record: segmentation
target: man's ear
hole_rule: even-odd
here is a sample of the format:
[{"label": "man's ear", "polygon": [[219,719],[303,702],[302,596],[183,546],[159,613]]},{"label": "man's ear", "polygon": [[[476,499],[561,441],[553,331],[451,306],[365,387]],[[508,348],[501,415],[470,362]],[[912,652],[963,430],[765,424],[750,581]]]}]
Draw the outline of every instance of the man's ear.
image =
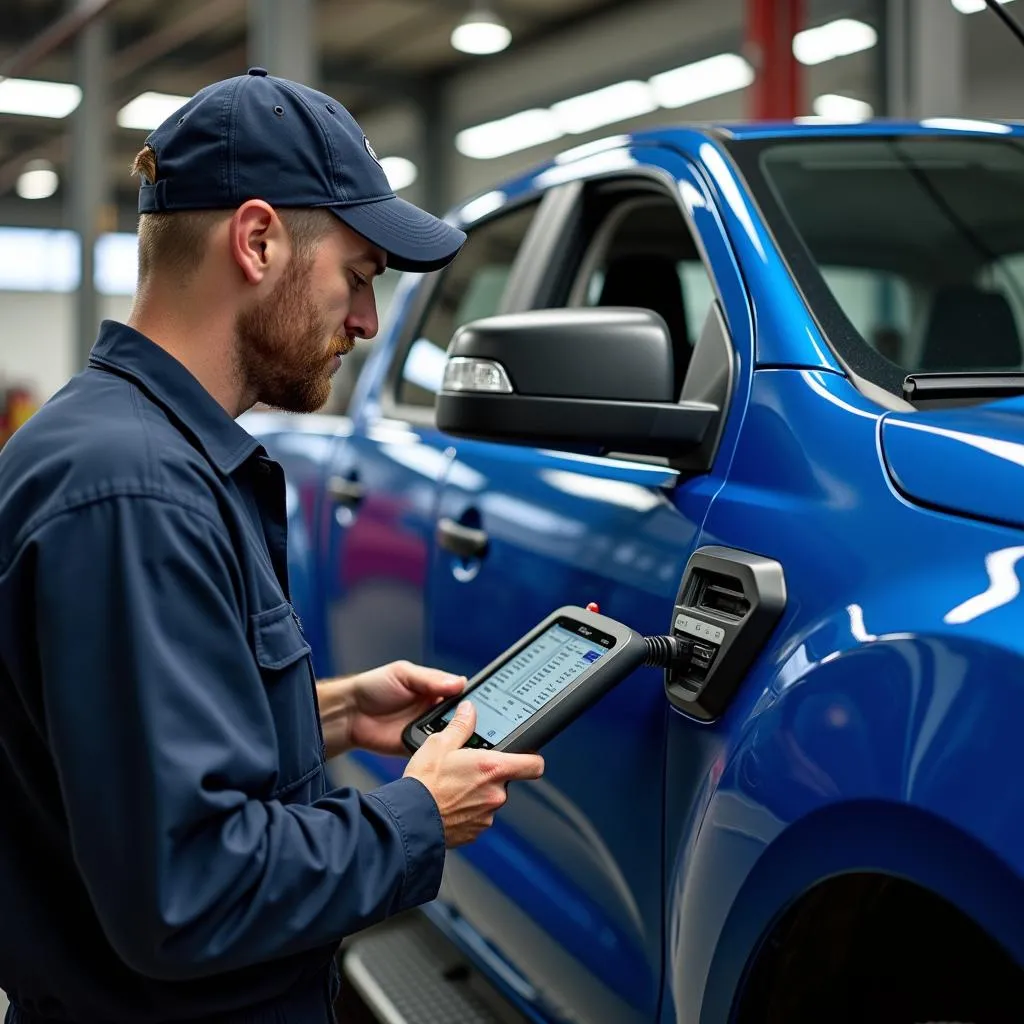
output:
[{"label": "man's ear", "polygon": [[272,207],[262,200],[249,200],[240,206],[232,216],[229,226],[229,246],[231,254],[248,283],[258,285],[280,273],[290,256],[290,246],[288,236],[283,224]]}]

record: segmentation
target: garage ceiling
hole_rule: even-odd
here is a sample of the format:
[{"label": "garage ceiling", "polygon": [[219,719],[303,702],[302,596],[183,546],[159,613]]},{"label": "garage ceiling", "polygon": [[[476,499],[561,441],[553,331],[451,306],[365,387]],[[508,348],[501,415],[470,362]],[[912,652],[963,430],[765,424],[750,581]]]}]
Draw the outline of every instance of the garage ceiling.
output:
[{"label": "garage ceiling", "polygon": [[[320,49],[320,87],[340,99],[360,118],[397,98],[412,98],[427,82],[435,83],[476,62],[501,60],[505,54],[478,58],[454,51],[448,37],[470,6],[470,0],[314,0],[314,37]],[[104,13],[112,28],[112,56],[109,72],[112,126],[116,110],[145,90],[188,95],[212,81],[243,72],[249,63],[246,0],[112,0]],[[69,0],[2,0],[3,16],[0,20],[0,74],[53,81],[74,82],[74,42],[68,37],[25,66],[26,54],[69,15]],[[574,29],[609,10],[627,6],[630,0],[497,0],[493,6],[512,32],[511,52]],[[52,160],[61,171],[68,163],[70,120],[0,114],[0,197],[10,193],[27,160],[37,158]],[[114,127],[112,160],[121,171],[137,150],[146,133]]]}]

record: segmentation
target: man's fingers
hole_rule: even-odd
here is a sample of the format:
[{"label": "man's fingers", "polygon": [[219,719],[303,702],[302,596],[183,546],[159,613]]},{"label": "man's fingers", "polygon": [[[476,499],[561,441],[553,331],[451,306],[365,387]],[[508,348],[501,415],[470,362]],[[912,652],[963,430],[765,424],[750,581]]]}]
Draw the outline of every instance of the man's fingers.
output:
[{"label": "man's fingers", "polygon": [[450,750],[461,748],[473,733],[476,725],[476,711],[475,706],[467,700],[460,703],[453,718],[443,730],[434,734],[439,744]]},{"label": "man's fingers", "polygon": [[545,766],[543,758],[539,755],[533,754],[512,754],[500,753],[494,756],[494,767],[491,772],[492,778],[506,780],[534,780],[542,777]]},{"label": "man's fingers", "polygon": [[451,697],[463,691],[467,681],[464,676],[456,676],[439,670],[417,667],[415,673],[407,676],[403,679],[403,683],[409,691],[429,698],[433,697],[442,698]]}]

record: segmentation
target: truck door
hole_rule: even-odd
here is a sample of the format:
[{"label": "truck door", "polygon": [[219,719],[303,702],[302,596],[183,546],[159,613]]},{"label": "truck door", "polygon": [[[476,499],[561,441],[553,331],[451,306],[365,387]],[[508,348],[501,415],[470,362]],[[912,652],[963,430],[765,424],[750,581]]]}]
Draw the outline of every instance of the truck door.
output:
[{"label": "truck door", "polygon": [[[540,1002],[581,1022],[627,1024],[657,1020],[661,994],[665,898],[662,859],[667,704],[660,671],[641,668],[545,748],[545,779],[511,787],[509,802],[481,840],[450,855],[438,915],[450,912],[453,928],[470,928],[535,991]],[[602,611],[644,633],[665,633],[685,565],[716,487],[713,476],[692,474],[640,458],[587,456],[506,444],[449,439],[453,462],[441,490],[429,592],[430,648],[434,665],[471,676],[560,604],[598,602]],[[649,176],[627,173],[582,183],[550,266],[531,269],[534,290],[519,293],[520,309],[542,306],[640,306],[663,316],[674,341],[677,395],[681,393],[695,344],[704,331],[718,331],[729,344],[719,298],[705,259],[706,233],[719,231],[701,182],[680,155],[653,149],[630,152],[638,164],[654,165]]]},{"label": "truck door", "polygon": [[330,672],[348,674],[402,658],[423,663],[428,564],[433,550],[437,487],[450,468],[449,440],[433,426],[433,402],[443,374],[446,349],[452,334],[463,322],[500,312],[510,272],[537,213],[537,203],[528,203],[472,229],[462,253],[446,273],[404,283],[396,296],[392,330],[384,333],[366,367],[354,400],[352,434],[337,441],[326,479],[322,593]]}]

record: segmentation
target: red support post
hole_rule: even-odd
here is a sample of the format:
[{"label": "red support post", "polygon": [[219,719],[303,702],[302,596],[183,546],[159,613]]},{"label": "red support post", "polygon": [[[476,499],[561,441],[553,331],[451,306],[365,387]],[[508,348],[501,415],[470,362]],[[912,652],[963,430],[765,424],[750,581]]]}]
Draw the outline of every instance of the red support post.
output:
[{"label": "red support post", "polygon": [[807,112],[802,109],[803,68],[793,55],[792,40],[803,26],[803,0],[747,0],[747,25],[746,40],[747,58],[755,69],[755,79],[749,92],[749,117],[758,120],[790,119]]}]

